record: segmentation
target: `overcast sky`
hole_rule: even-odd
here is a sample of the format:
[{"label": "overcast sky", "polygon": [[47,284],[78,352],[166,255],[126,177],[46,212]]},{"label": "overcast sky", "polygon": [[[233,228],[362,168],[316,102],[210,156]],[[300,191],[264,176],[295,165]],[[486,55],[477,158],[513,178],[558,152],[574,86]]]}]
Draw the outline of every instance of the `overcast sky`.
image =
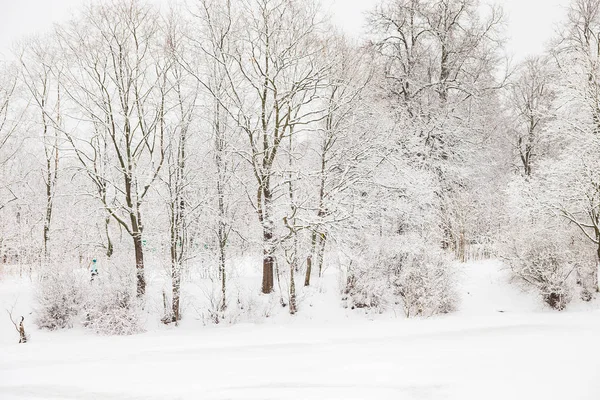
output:
[{"label": "overcast sky", "polygon": [[[565,12],[564,9],[568,4],[570,0],[482,0],[482,3],[496,3],[502,5],[508,18],[508,32],[510,39],[507,48],[508,52],[514,55],[515,60],[519,60],[531,54],[536,54],[542,52],[545,44],[552,35],[556,26],[561,20]],[[24,35],[49,29],[53,22],[58,22],[69,17],[70,11],[87,0],[0,0],[0,58],[4,58],[10,51],[11,43]],[[334,22],[340,26],[349,33],[358,35],[364,28],[364,13],[380,0],[324,0],[331,6]]]}]

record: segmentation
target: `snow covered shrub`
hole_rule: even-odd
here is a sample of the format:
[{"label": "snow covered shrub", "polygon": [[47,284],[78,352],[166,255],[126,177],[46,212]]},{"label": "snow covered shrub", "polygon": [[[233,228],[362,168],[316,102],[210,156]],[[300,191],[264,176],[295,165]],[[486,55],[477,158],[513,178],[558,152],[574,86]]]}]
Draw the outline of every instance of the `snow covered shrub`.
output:
[{"label": "snow covered shrub", "polygon": [[35,314],[35,323],[41,329],[54,330],[67,328],[71,328],[75,317],[78,313],[83,302],[84,290],[84,286],[83,278],[74,272],[63,268],[52,268],[40,276],[35,288],[35,299],[36,303]]},{"label": "snow covered shrub", "polygon": [[225,312],[226,308],[222,303],[222,294],[220,284],[220,282],[211,279],[210,281],[201,286],[202,291],[206,302],[205,305],[204,310],[201,314],[203,319],[206,323],[218,324],[227,318]]},{"label": "snow covered shrub", "polygon": [[377,264],[369,268],[352,268],[347,276],[342,298],[347,308],[356,309],[370,309],[379,312],[383,312],[387,305],[388,295],[390,286],[386,279],[387,271],[385,271],[382,264]]},{"label": "snow covered shrub", "polygon": [[563,310],[572,299],[573,286],[569,279],[577,266],[576,255],[571,253],[560,241],[550,235],[534,235],[527,241],[521,242],[519,247],[514,249],[510,262],[514,274],[521,280],[538,291],[545,303],[555,310]]},{"label": "snow covered shrub", "polygon": [[406,317],[419,316],[426,316],[449,313],[456,309],[456,297],[453,287],[453,280],[450,272],[451,262],[447,256],[440,251],[421,249],[414,251],[405,251],[400,253],[390,261],[393,267],[397,272],[393,284],[395,288],[395,293],[401,297]]},{"label": "snow covered shrub", "polygon": [[506,209],[504,238],[500,245],[500,255],[511,268],[515,280],[536,291],[543,302],[553,309],[563,311],[576,293],[577,283],[583,290],[582,297],[586,297],[586,286],[589,281],[585,276],[590,267],[590,256],[594,254],[580,235],[575,226],[557,218],[546,203],[558,202],[558,200],[548,201],[560,192],[556,190],[551,191],[547,188],[548,182],[540,178],[527,180],[515,178],[508,186],[506,192]]},{"label": "snow covered shrub", "polygon": [[232,300],[228,306],[226,311],[223,315],[222,319],[230,323],[247,322],[258,322],[275,315],[281,308],[280,300],[278,296],[274,295],[262,295],[256,296],[256,291],[248,287],[243,287],[240,285],[232,289]]},{"label": "snow covered shrub", "polygon": [[136,297],[134,276],[125,271],[117,270],[111,273],[109,269],[101,276],[97,277],[91,284],[84,306],[85,315],[83,325],[87,328],[101,335],[129,335],[142,332],[143,328],[140,312],[140,305]]},{"label": "snow covered shrub", "polygon": [[544,303],[556,310],[563,310],[573,298],[578,297],[585,301],[590,301],[595,291],[596,257],[596,249],[575,224],[561,217],[556,217],[557,207],[549,208],[548,204],[560,204],[563,200],[551,198],[562,194],[560,188],[548,184],[548,180],[534,179],[528,181],[515,181],[507,188],[507,213],[505,237],[500,246],[502,257],[510,267],[516,279],[537,292]]},{"label": "snow covered shrub", "polygon": [[407,317],[436,315],[454,311],[456,307],[456,298],[453,279],[451,272],[451,260],[433,244],[428,244],[417,235],[408,235],[397,239],[395,243],[388,243],[380,247],[377,255],[371,257],[373,263],[363,263],[359,266],[349,268],[346,284],[343,293],[343,299],[349,309],[360,308],[371,309],[381,312],[394,304],[402,304],[403,310]]}]

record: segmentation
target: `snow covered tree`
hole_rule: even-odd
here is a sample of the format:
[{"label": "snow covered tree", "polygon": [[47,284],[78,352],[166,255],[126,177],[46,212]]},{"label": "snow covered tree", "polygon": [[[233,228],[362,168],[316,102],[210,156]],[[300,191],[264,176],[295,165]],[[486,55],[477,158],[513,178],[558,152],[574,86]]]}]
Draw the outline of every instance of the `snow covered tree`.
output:
[{"label": "snow covered tree", "polygon": [[310,246],[304,282],[305,287],[310,285],[313,265],[317,268],[318,277],[322,275],[324,264],[324,256],[329,232],[334,232],[350,219],[354,219],[356,203],[360,201],[359,188],[372,178],[369,163],[373,161],[378,150],[375,129],[370,120],[372,107],[364,105],[374,100],[367,95],[371,89],[372,68],[369,64],[372,54],[365,49],[354,49],[342,38],[334,36],[329,40],[327,56],[331,59],[331,68],[326,86],[323,91],[327,106],[324,119],[317,133],[316,147],[315,151],[318,157],[315,161],[316,167],[313,173],[314,177],[309,181],[312,187],[306,189],[316,192],[310,216],[303,218],[309,224],[310,236]]},{"label": "snow covered tree", "polygon": [[[143,233],[144,227],[142,207],[164,164],[165,156],[165,114],[170,105],[165,103],[169,82],[166,75],[171,63],[162,56],[165,39],[160,26],[161,18],[154,7],[134,0],[115,2],[89,7],[79,19],[58,29],[59,44],[67,62],[62,77],[65,92],[74,107],[65,116],[65,134],[80,163],[82,171],[96,188],[97,196],[108,213],[131,238],[134,249],[138,296],[145,293]],[[109,171],[100,171],[102,158],[108,162]],[[88,123],[85,128],[76,120]]]},{"label": "snow covered tree", "polygon": [[[10,147],[10,140],[18,127],[18,112],[15,105],[16,101],[15,90],[17,83],[17,74],[15,68],[6,64],[0,64],[1,69],[0,96],[0,166],[4,168],[6,164],[15,154],[15,149]],[[16,197],[9,188],[3,185],[2,189],[3,193],[2,200],[0,200],[0,210],[5,207],[8,203],[15,201]]]},{"label": "snow covered tree", "polygon": [[558,177],[553,181],[563,188],[560,198],[554,198],[553,204],[567,220],[575,224],[580,230],[597,248],[598,262],[591,275],[591,282],[587,285],[594,292],[599,292],[598,277],[598,266],[600,262],[600,209],[598,205],[600,191],[600,176],[598,170],[597,152],[600,147],[600,46],[600,0],[573,0],[568,15],[568,22],[553,53],[559,71],[562,77],[559,88],[560,94],[564,100],[559,113],[559,121],[555,129],[557,140],[561,139],[561,148],[555,165],[548,165],[548,170]]},{"label": "snow covered tree", "polygon": [[538,56],[526,60],[518,67],[516,79],[508,85],[509,95],[509,104],[515,125],[514,130],[514,138],[511,138],[515,147],[521,165],[520,169],[525,176],[530,176],[537,159],[542,151],[542,134],[552,118],[554,95],[552,82],[554,78],[549,60],[545,57]]},{"label": "snow covered tree", "polygon": [[174,109],[173,115],[167,119],[172,122],[166,124],[166,135],[169,142],[167,154],[168,175],[167,179],[170,235],[170,246],[172,293],[171,321],[176,322],[180,320],[181,275],[188,248],[188,240],[187,236],[190,217],[188,209],[190,205],[189,192],[189,181],[190,177],[189,164],[189,145],[190,127],[193,121],[195,104],[197,96],[197,86],[190,84],[191,77],[177,60],[182,51],[184,35],[177,26],[178,21],[178,15],[172,11],[168,24],[167,53],[166,59],[170,59],[171,64],[168,69],[167,78],[170,82],[174,98],[172,102]]},{"label": "snow covered tree", "polygon": [[53,216],[59,170],[61,140],[60,136],[61,112],[61,79],[57,52],[53,42],[34,39],[24,45],[20,57],[20,62],[22,66],[22,79],[29,92],[38,111],[39,119],[40,139],[43,145],[44,161],[45,213],[44,217],[42,250],[44,260],[48,262],[49,254],[50,228]]},{"label": "snow covered tree", "polygon": [[271,293],[274,288],[274,276],[276,233],[276,224],[274,212],[274,201],[283,187],[276,179],[280,149],[286,139],[303,127],[323,118],[322,105],[319,101],[319,89],[327,68],[321,57],[323,42],[317,35],[321,27],[316,7],[312,2],[259,0],[238,3],[232,12],[240,29],[230,53],[220,55],[221,66],[226,68],[227,90],[230,104],[219,103],[246,137],[246,148],[239,152],[250,165],[257,185],[253,202],[262,230],[263,262],[262,293]]},{"label": "snow covered tree", "polygon": [[384,2],[370,15],[374,48],[380,54],[384,77],[384,94],[388,97],[398,125],[397,132],[409,132],[413,136],[409,141],[397,139],[397,147],[402,148],[403,156],[410,157],[414,165],[420,164],[436,177],[437,208],[438,222],[444,233],[441,243],[444,248],[454,251],[457,258],[464,259],[467,244],[476,233],[467,232],[464,216],[473,212],[464,212],[469,202],[466,171],[478,164],[486,138],[490,133],[483,115],[501,85],[495,77],[498,64],[498,52],[502,43],[501,31],[502,13],[498,8],[493,8],[482,17],[479,2],[472,0],[393,0]]}]

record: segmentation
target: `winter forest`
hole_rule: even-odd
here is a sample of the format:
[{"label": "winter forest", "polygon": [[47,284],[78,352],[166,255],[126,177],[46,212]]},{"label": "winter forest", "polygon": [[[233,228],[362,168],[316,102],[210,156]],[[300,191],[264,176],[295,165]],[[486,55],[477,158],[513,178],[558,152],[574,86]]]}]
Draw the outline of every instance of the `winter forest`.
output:
[{"label": "winter forest", "polygon": [[[103,0],[82,3],[70,18],[44,33],[17,38],[10,57],[0,61],[0,257],[1,345],[0,398],[45,398],[20,368],[17,360],[37,358],[27,348],[86,353],[76,340],[98,340],[95,357],[147,341],[193,343],[195,334],[210,340],[268,343],[293,336],[311,343],[310,327],[331,325],[341,336],[370,328],[369,337],[407,330],[437,332],[464,320],[483,329],[519,312],[508,325],[538,320],[540,332],[558,330],[544,347],[566,340],[565,324],[581,335],[600,333],[598,268],[600,260],[600,0],[571,0],[546,47],[516,63],[505,52],[507,9],[474,0],[382,0],[365,15],[366,34],[358,38],[347,35],[332,23],[327,7],[314,0],[191,0],[166,6],[143,0]],[[160,395],[156,398],[295,398],[397,398],[471,398],[466,388],[432,386],[422,393],[380,388],[369,374],[364,380],[376,385],[367,392],[302,391],[307,381],[277,392],[225,392],[202,397],[203,387]],[[581,390],[569,398],[596,399],[600,392],[600,366],[596,361],[571,377]],[[542,363],[561,363],[560,356],[594,358],[587,348],[578,354],[531,356]],[[105,392],[108,388],[88,393],[89,398],[125,398],[125,392]],[[476,318],[468,311],[489,302],[493,314]],[[302,357],[302,350],[281,358],[279,368],[293,368],[294,358]],[[495,291],[511,292],[509,304],[493,302]],[[56,398],[86,398],[83,393],[54,392]],[[538,368],[534,385],[552,378]],[[151,379],[179,380],[174,371]],[[371,372],[386,375],[386,366],[375,364]],[[23,386],[2,381],[4,372]],[[513,332],[507,348],[521,336]],[[396,342],[381,344],[389,353]],[[514,398],[539,398],[511,392]],[[315,374],[321,358],[312,359]],[[272,324],[284,330],[279,337]]]}]

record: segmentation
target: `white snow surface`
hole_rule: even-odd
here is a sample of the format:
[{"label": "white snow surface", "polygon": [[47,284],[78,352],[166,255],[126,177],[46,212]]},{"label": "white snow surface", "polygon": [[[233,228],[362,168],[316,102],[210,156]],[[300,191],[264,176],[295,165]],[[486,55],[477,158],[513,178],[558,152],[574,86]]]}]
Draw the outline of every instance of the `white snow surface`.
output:
[{"label": "white snow surface", "polygon": [[[203,326],[189,318],[179,327],[156,327],[143,334],[125,337],[101,337],[80,328],[56,332],[38,331],[29,323],[31,341],[25,345],[15,343],[18,337],[6,316],[0,317],[0,399],[345,399],[454,399],[459,400],[532,399],[600,399],[600,312],[596,303],[572,304],[567,311],[560,313],[545,309],[536,298],[508,282],[508,275],[497,261],[460,265],[457,275],[462,301],[458,313],[427,319],[407,319],[391,314],[372,316],[359,311],[344,310],[338,304],[335,285],[313,294],[314,299],[303,301],[299,316],[293,317],[281,313],[256,324],[217,325]],[[31,305],[30,283],[14,278],[0,278],[0,307],[7,308],[18,298],[17,312],[25,313]]]}]

